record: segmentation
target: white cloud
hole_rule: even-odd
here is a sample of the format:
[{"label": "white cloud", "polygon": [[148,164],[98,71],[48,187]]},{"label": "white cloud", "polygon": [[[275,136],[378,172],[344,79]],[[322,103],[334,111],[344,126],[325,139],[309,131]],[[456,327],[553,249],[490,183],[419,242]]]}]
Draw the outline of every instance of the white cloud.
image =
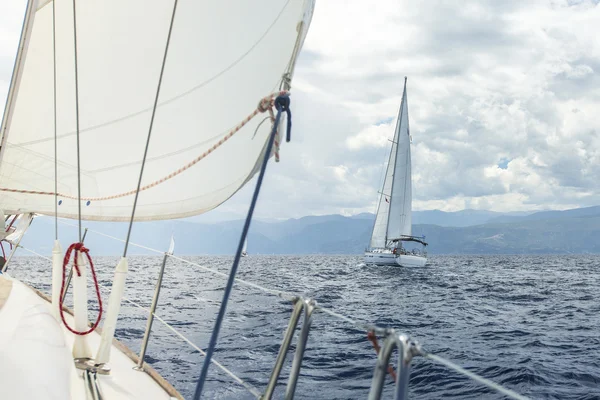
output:
[{"label": "white cloud", "polygon": [[357,150],[366,147],[384,147],[389,144],[394,135],[394,126],[390,123],[383,123],[385,124],[373,125],[369,125],[356,135],[347,138],[346,143],[347,147],[352,150]]}]

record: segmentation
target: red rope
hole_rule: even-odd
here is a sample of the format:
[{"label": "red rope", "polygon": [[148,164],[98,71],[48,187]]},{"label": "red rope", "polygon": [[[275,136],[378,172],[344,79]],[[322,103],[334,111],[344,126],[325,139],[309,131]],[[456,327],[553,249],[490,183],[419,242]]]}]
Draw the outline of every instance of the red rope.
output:
[{"label": "red rope", "polygon": [[[380,350],[380,346],[379,346],[377,337],[374,331],[369,331],[367,335],[367,337],[372,343],[377,355],[379,355]],[[397,379],[396,373],[392,365],[388,365],[388,372],[389,374],[393,379],[395,383]]]},{"label": "red rope", "polygon": [[[61,318],[66,328],[71,332],[77,335],[86,335],[94,331],[99,324],[103,311],[101,295],[94,267],[93,262],[88,249],[84,247],[83,243],[74,243],[69,246],[63,261],[62,282],[61,288],[60,312]],[[64,316],[62,292],[64,294],[65,286],[66,269],[69,264],[71,254],[74,250],[75,253],[74,258],[74,268],[77,276],[81,276],[81,274],[78,263],[78,256],[80,252],[86,254],[90,267],[97,296],[99,306],[99,310],[97,319],[93,325],[89,330],[81,332],[82,331],[77,331],[69,326],[66,321]]]}]

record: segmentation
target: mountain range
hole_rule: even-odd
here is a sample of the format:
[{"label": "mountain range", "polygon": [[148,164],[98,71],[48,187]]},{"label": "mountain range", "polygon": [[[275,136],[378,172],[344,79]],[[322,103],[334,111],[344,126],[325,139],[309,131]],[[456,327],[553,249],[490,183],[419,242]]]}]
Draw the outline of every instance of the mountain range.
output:
[{"label": "mountain range", "polygon": [[[429,254],[545,254],[600,253],[600,206],[559,211],[501,213],[477,210],[465,210],[454,212],[445,212],[437,210],[413,212],[413,235],[425,235]],[[362,254],[369,241],[374,219],[374,214],[365,213],[352,216],[333,215],[311,216],[281,221],[263,220],[253,220],[248,239],[248,253],[253,254]],[[186,220],[143,222],[133,225],[132,242],[163,251],[167,249],[172,233],[176,239],[176,254],[185,255],[220,254],[233,254],[239,241],[243,220],[239,219],[204,222],[192,219]],[[119,255],[122,251],[122,243],[94,232],[100,232],[122,239],[126,236],[127,225],[122,223],[84,222],[83,226],[91,229],[85,241],[95,255]],[[26,247],[40,253],[50,255],[54,233],[54,220],[48,217],[40,217],[35,219],[22,244]],[[59,225],[61,241],[64,246],[76,240],[77,231],[73,220]],[[152,254],[147,250],[130,245],[130,254]]]}]

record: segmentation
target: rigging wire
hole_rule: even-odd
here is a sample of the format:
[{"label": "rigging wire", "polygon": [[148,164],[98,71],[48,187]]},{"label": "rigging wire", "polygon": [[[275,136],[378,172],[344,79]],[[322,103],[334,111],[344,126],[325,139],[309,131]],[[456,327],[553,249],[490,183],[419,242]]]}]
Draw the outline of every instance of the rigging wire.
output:
[{"label": "rigging wire", "polygon": [[158,83],[151,115],[149,128],[139,176],[137,187],[133,204],[131,216],[123,252],[123,257],[127,256],[128,245],[130,238],[135,215],[136,208],[140,190],[145,165],[149,147],[157,107],[164,73],[173,26],[177,8],[178,0],[174,0],[173,9],[163,57]]},{"label": "rigging wire", "polygon": [[289,110],[289,106],[290,102],[289,95],[279,95],[274,101],[274,105],[277,111],[264,156],[261,168],[247,215],[233,263],[228,278],[220,308],[212,331],[206,356],[196,388],[194,398],[196,400],[200,399],[208,371],[211,359],[215,349],[222,322],[223,322],[227,306],[234,282],[242,252],[258,198],[268,163],[277,134],[282,113],[286,112],[288,116],[287,121],[287,135],[289,140],[291,125],[291,114]]},{"label": "rigging wire", "polygon": [[56,91],[57,87],[56,55],[56,38],[55,3],[56,2],[52,1],[52,29],[53,51],[53,91],[54,129],[54,180],[55,194],[54,198],[55,220],[55,240],[58,240],[58,173],[57,142],[57,95]]},{"label": "rigging wire", "polygon": [[75,103],[76,125],[76,138],[77,168],[78,212],[78,232],[79,242],[82,242],[82,222],[81,199],[81,171],[80,148],[80,136],[79,113],[79,99],[78,76],[77,50],[76,7],[76,0],[73,0],[73,22],[74,44],[74,72],[75,94]]}]

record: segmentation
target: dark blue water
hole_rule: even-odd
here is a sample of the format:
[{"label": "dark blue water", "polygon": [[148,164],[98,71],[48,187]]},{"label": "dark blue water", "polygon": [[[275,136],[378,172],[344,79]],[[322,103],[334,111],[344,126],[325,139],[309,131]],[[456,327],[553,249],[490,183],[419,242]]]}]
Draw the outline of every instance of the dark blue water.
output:
[{"label": "dark blue water", "polygon": [[[418,340],[426,350],[440,355],[522,394],[534,398],[571,399],[600,399],[600,256],[434,256],[427,267],[420,269],[364,266],[358,256],[251,256],[242,260],[239,277],[273,288],[295,292],[314,297],[321,304],[358,319],[396,328]],[[297,399],[365,399],[377,357],[365,333],[324,314],[316,313],[298,386]],[[265,387],[290,315],[291,303],[238,284],[234,291],[215,357],[245,380],[261,389]],[[206,347],[224,285],[225,279],[181,262],[170,259],[157,313],[201,347]],[[187,398],[192,396],[203,358],[161,324],[155,322],[147,360]],[[460,398],[503,398],[428,360],[416,358],[413,363],[410,385],[410,397],[416,399]],[[126,296],[149,306],[162,257],[131,257]],[[125,303],[116,336],[135,351],[139,351],[147,314]],[[49,291],[50,269],[46,262],[24,257],[12,269],[14,275],[44,290]],[[254,398],[215,367],[204,398],[227,399],[249,399]],[[222,271],[228,271],[232,257],[193,257],[189,259]],[[117,258],[96,258],[102,284],[109,285]],[[388,383],[384,397],[391,398],[392,384]],[[285,382],[291,361],[291,354],[281,382]],[[282,387],[275,396],[281,399]]]}]

